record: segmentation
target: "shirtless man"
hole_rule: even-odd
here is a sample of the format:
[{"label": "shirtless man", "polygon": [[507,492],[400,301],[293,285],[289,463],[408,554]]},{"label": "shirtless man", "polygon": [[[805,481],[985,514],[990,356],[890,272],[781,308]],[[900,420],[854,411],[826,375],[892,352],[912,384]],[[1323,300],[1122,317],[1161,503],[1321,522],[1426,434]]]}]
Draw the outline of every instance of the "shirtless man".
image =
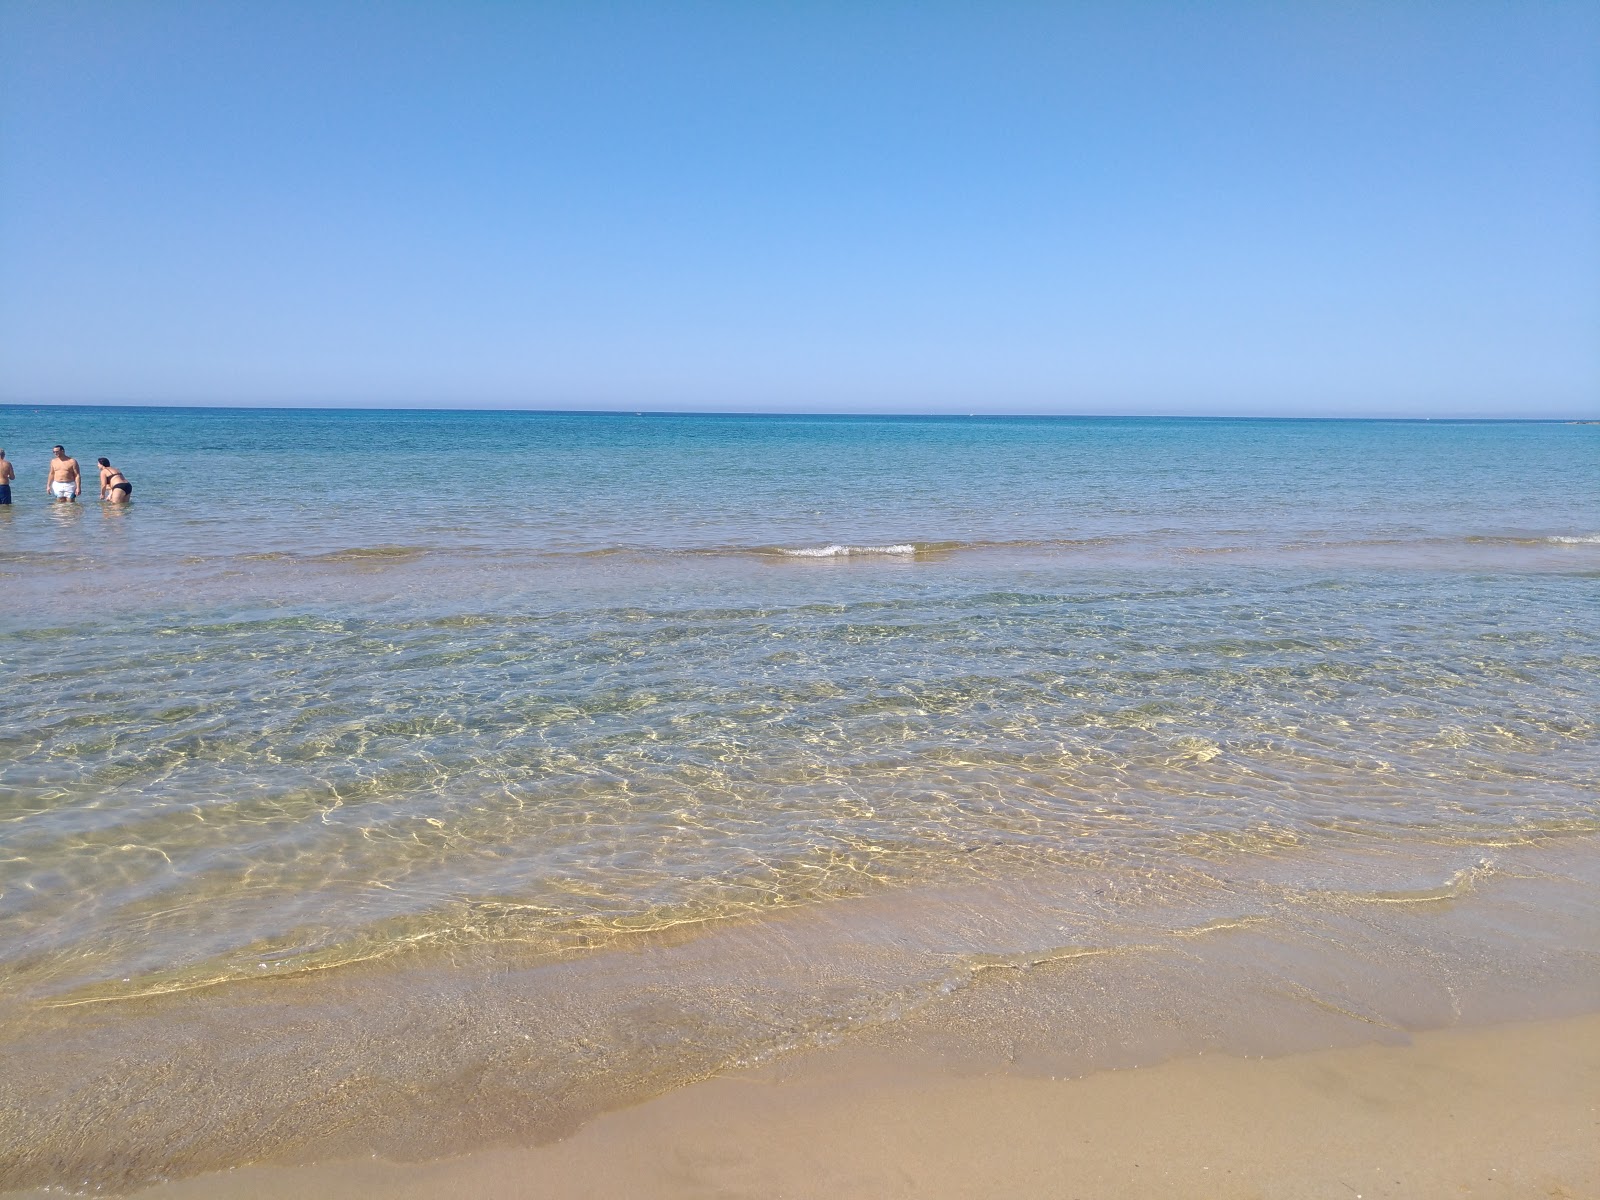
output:
[{"label": "shirtless man", "polygon": [[49,472],[47,482],[47,493],[59,502],[75,502],[81,489],[81,476],[79,465],[75,459],[68,457],[60,444],[53,447],[53,457],[49,465]]},{"label": "shirtless man", "polygon": [[15,477],[14,466],[6,459],[5,450],[0,448],[0,505],[10,505],[12,501],[10,484]]}]

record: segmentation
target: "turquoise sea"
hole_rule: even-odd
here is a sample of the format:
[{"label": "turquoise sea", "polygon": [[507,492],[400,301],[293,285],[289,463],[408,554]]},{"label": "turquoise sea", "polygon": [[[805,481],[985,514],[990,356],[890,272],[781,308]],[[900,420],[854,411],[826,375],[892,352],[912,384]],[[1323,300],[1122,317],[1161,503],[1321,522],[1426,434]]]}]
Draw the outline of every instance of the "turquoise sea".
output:
[{"label": "turquoise sea", "polygon": [[[1542,422],[834,417],[15,407],[0,407],[0,440],[21,476],[0,528],[0,1052],[60,1086],[1,1093],[16,1140],[0,1184],[147,1178],[294,1149],[447,1151],[484,1137],[562,1128],[613,1103],[829,1038],[921,1019],[995,972],[1244,927],[1362,959],[1332,984],[1291,955],[1256,990],[1393,1029],[1456,1020],[1482,995],[1597,1005],[1594,890],[1600,815],[1600,425]],[[86,463],[107,454],[136,484],[131,506],[47,504],[43,464],[56,441]],[[81,1137],[100,1095],[147,1097],[96,1150]],[[225,1026],[238,1056],[222,1080],[192,1047]],[[466,1080],[486,1100],[452,1125],[437,1110]],[[1095,1036],[1133,1038],[1137,1004]],[[173,1078],[189,1078],[185,1111],[161,1098]],[[1439,1001],[1411,974],[1440,962]],[[1216,1014],[1241,986],[1218,967]]]}]

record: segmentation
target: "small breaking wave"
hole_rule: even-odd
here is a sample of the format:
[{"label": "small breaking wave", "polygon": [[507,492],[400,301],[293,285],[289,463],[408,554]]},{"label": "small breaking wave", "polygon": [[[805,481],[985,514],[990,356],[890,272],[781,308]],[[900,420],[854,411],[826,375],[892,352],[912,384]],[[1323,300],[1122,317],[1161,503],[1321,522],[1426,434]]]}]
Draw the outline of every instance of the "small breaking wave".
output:
[{"label": "small breaking wave", "polygon": [[1579,535],[1471,535],[1463,539],[1468,545],[1533,546],[1554,544],[1569,545],[1600,545],[1600,534],[1583,534]]},{"label": "small breaking wave", "polygon": [[1349,903],[1380,904],[1425,904],[1445,902],[1461,899],[1475,888],[1480,881],[1497,873],[1493,858],[1483,857],[1472,864],[1459,869],[1441,884],[1417,888],[1370,891],[1351,891],[1336,889],[1322,889],[1306,892],[1305,896],[1326,900],[1331,899]]},{"label": "small breaking wave", "polygon": [[787,557],[808,558],[827,558],[869,555],[911,556],[919,552],[916,544],[906,543],[855,546],[833,543],[824,546],[797,548],[779,548],[778,553]]}]

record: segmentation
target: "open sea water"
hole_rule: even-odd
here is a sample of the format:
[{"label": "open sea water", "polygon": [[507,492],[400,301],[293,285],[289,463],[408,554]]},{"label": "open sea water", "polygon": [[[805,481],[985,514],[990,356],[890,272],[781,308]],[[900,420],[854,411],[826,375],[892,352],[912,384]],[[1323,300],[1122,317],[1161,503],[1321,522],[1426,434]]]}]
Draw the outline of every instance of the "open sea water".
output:
[{"label": "open sea water", "polygon": [[[504,952],[522,972],[614,964],[579,987],[618,996],[649,974],[627,948],[729,928],[780,938],[806,920],[835,923],[766,972],[799,972],[783,1003],[619,1018],[606,1035],[545,1028],[545,1054],[513,1071],[525,1096],[591,1087],[601,1067],[633,1088],[574,1104],[585,1112],[671,1083],[674,1053],[690,1075],[749,1061],[860,1021],[883,1023],[977,971],[1066,957],[1059,945],[1145,944],[1099,911],[1119,886],[1172,929],[1270,918],[1266,893],[1443,903],[1491,875],[1561,878],[1579,923],[1600,822],[1600,425],[1546,422],[806,417],[0,407],[0,440],[21,475],[0,521],[0,1018],[42,1071],[57,1069],[119,1020],[142,1022],[139,1045],[162,1045],[165,998],[193,1021],[246,993],[296,1000],[309,980],[428,968]],[[44,461],[57,441],[87,465],[104,453],[135,482],[132,505],[77,504],[46,503]],[[65,1150],[78,1100],[26,1102],[39,1155],[12,1183],[96,1172],[92,1152]],[[504,1059],[505,1040],[461,1037],[455,1057],[422,1068],[421,1088]],[[948,924],[847,916],[970,887]],[[148,1152],[127,1179],[173,1170],[172,1147],[149,1129],[133,1139]],[[853,971],[851,955],[892,926],[893,969]],[[997,920],[1025,892],[1050,926]],[[249,1157],[221,1131],[206,1166]],[[147,1074],[184,1059],[171,1047],[142,1059]],[[1592,972],[1562,985],[1600,999]],[[281,1034],[305,1058],[312,1033]]]}]

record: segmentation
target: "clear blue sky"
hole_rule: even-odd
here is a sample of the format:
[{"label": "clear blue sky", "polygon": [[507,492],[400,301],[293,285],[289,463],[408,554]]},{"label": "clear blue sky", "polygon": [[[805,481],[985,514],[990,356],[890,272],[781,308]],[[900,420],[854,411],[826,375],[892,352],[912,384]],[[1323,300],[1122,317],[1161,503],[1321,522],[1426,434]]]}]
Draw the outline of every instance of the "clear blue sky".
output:
[{"label": "clear blue sky", "polygon": [[1600,411],[1600,5],[1559,0],[1216,3],[786,2],[782,0],[361,3],[4,0],[0,19],[0,400],[876,411],[1564,416]]}]

